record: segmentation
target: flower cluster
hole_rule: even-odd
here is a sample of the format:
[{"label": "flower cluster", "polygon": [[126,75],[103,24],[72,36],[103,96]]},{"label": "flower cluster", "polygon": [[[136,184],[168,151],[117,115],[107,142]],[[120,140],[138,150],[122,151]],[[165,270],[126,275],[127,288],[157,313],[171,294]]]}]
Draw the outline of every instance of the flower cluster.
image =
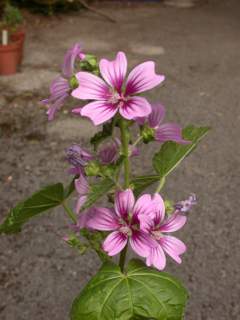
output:
[{"label": "flower cluster", "polygon": [[146,258],[146,262],[148,266],[153,266],[160,270],[164,269],[166,264],[166,258],[164,251],[178,263],[181,263],[180,255],[186,251],[186,247],[183,242],[175,237],[167,234],[177,231],[182,228],[186,222],[186,216],[182,214],[180,210],[176,209],[174,213],[169,218],[165,218],[165,206],[162,197],[158,194],[151,195],[149,194],[143,194],[136,202],[132,189],[127,189],[116,194],[114,208],[97,207],[93,208],[80,216],[80,226],[94,230],[105,231],[111,231],[103,243],[103,249],[107,252],[109,256],[114,256],[121,252],[126,246],[128,242],[135,253],[142,257]]},{"label": "flower cluster", "polygon": [[[42,102],[49,107],[47,112],[49,120],[53,119],[56,113],[64,104],[67,98],[71,97],[78,100],[87,101],[85,105],[73,108],[72,113],[79,116],[89,118],[95,126],[104,124],[103,129],[93,138],[94,144],[94,151],[88,151],[78,144],[74,144],[66,150],[66,158],[70,165],[69,173],[75,176],[74,181],[78,199],[74,210],[78,218],[74,223],[73,230],[79,232],[84,229],[90,232],[102,231],[109,232],[102,244],[102,249],[110,256],[114,256],[125,250],[129,245],[134,252],[145,259],[147,265],[163,270],[166,264],[166,254],[177,262],[181,264],[181,256],[186,250],[185,243],[170,234],[182,228],[187,220],[185,214],[196,202],[196,195],[191,195],[187,200],[179,202],[172,208],[171,215],[166,214],[165,204],[158,190],[153,194],[143,194],[136,201],[134,193],[134,187],[130,183],[130,159],[139,154],[141,150],[137,146],[140,142],[147,143],[154,141],[162,143],[169,141],[184,145],[192,142],[183,137],[182,128],[176,123],[164,123],[165,107],[160,103],[151,103],[141,94],[163,83],[165,76],[155,73],[155,62],[149,61],[139,64],[127,75],[128,62],[124,52],[118,52],[114,60],[101,59],[99,64],[94,56],[83,53],[82,48],[79,44],[75,44],[65,55],[61,75],[53,81],[50,87],[50,97]],[[107,179],[114,182],[115,187],[107,197],[114,203],[113,207],[93,207],[86,209],[85,205],[93,184],[102,179]],[[129,129],[135,124],[138,128],[139,132],[134,143]],[[124,167],[124,187],[119,176]]]}]

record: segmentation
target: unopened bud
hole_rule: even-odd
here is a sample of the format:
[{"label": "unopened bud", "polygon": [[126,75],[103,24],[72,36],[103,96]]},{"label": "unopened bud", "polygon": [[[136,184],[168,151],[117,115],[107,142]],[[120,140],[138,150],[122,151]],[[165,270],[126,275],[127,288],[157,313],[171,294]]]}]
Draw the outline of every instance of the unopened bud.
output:
[{"label": "unopened bud", "polygon": [[90,161],[87,165],[85,169],[85,172],[87,176],[95,176],[99,175],[100,170],[100,166],[98,162],[96,161]]},{"label": "unopened bud", "polygon": [[154,133],[155,133],[154,129],[147,126],[145,126],[142,128],[141,135],[143,138],[143,142],[145,143],[149,143],[149,142],[154,140]]}]

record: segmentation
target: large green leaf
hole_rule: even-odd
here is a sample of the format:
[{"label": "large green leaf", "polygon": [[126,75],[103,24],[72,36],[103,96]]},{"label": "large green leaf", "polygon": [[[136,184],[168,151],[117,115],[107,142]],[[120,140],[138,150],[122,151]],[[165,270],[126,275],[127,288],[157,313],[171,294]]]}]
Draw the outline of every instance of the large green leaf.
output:
[{"label": "large green leaf", "polygon": [[41,190],[35,193],[28,199],[20,203],[15,207],[11,209],[4,222],[0,226],[0,233],[7,233],[5,234],[13,233],[21,231],[21,226],[25,223],[31,218],[39,214],[55,207],[59,205],[63,202],[64,198],[64,189],[62,183],[58,183],[53,185],[48,186]]},{"label": "large green leaf", "polygon": [[73,304],[71,312],[71,320],[119,320],[142,319],[167,320],[179,320],[183,319],[184,310],[188,295],[186,290],[177,279],[164,272],[159,272],[151,268],[146,267],[143,263],[138,260],[132,260],[129,264],[127,272],[123,275],[118,266],[112,263],[105,263],[98,273],[92,279],[76,299]]},{"label": "large green leaf", "polygon": [[161,178],[165,177],[179,165],[181,161],[193,151],[201,140],[207,133],[211,129],[208,127],[201,127],[187,126],[183,131],[183,135],[184,139],[192,141],[192,143],[187,145],[179,144],[170,141],[163,144],[159,152],[154,155],[153,160],[153,166]]},{"label": "large green leaf", "polygon": [[89,191],[87,199],[83,206],[81,210],[82,211],[88,208],[93,204],[100,198],[104,195],[108,193],[107,192],[111,190],[114,185],[114,183],[111,179],[107,178],[106,178],[96,183],[90,187],[90,191]]}]

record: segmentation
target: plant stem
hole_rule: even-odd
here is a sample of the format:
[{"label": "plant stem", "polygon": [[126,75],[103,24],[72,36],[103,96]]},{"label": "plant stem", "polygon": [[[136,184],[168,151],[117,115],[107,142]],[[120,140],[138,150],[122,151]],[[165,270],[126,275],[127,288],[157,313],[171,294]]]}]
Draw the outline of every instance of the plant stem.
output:
[{"label": "plant stem", "polygon": [[119,264],[119,266],[122,272],[124,271],[125,262],[127,253],[128,245],[126,245],[124,249],[122,251],[120,255]]},{"label": "plant stem", "polygon": [[163,187],[165,183],[165,177],[162,178],[162,180],[161,178],[158,186],[155,192],[155,193],[159,193]]},{"label": "plant stem", "polygon": [[139,136],[136,140],[131,146],[134,147],[144,138],[141,136]]},{"label": "plant stem", "polygon": [[75,214],[74,213],[68,206],[64,201],[62,204],[62,205],[64,208],[66,212],[69,217],[75,224],[77,223],[77,219]]},{"label": "plant stem", "polygon": [[127,188],[129,187],[130,179],[129,174],[130,176],[130,172],[129,153],[129,132],[127,123],[124,119],[120,119],[120,126],[121,136],[122,150],[124,157],[124,187]]},{"label": "plant stem", "polygon": [[[122,152],[124,156],[124,188],[128,188],[130,183],[130,171],[129,152],[129,133],[128,124],[124,119],[120,119],[120,126],[121,138],[122,148]],[[121,253],[119,261],[119,265],[122,272],[124,271],[125,262],[127,253],[127,244]]]}]

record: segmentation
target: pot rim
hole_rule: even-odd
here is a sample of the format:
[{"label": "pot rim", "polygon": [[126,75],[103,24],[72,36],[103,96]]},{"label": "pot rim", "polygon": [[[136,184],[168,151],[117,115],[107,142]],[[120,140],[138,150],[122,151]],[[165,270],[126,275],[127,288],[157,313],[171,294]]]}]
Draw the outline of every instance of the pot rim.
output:
[{"label": "pot rim", "polygon": [[21,44],[21,40],[16,40],[18,41],[13,41],[6,45],[4,45],[0,44],[0,53],[8,52],[9,51],[15,51],[20,49]]}]

